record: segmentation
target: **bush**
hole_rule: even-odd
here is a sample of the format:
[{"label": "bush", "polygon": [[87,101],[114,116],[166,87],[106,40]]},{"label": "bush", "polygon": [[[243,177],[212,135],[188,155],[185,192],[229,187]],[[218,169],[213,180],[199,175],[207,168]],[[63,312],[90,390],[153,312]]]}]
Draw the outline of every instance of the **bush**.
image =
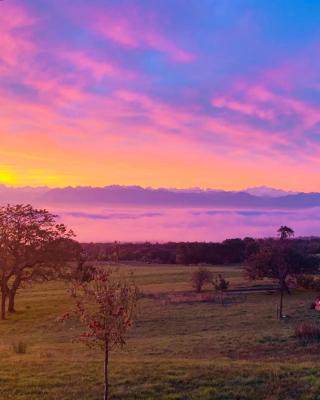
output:
[{"label": "bush", "polygon": [[213,283],[214,287],[217,292],[222,292],[228,289],[229,287],[229,281],[227,281],[223,278],[221,274],[220,273]]},{"label": "bush", "polygon": [[199,268],[193,272],[191,276],[191,280],[192,286],[198,293],[201,292],[203,285],[206,283],[212,282],[213,276],[212,272],[205,268]]},{"label": "bush", "polygon": [[78,265],[72,277],[72,278],[81,283],[88,282],[90,282],[93,278],[96,269],[94,265],[81,260]]},{"label": "bush", "polygon": [[295,330],[294,336],[299,339],[303,341],[320,341],[320,325],[319,325],[315,323],[308,322],[304,322],[296,327]]},{"label": "bush", "polygon": [[12,346],[13,351],[17,354],[26,354],[27,350],[27,344],[25,342],[21,341],[15,343],[13,343]]},{"label": "bush", "polygon": [[297,278],[297,286],[307,290],[313,290],[319,292],[320,290],[320,279],[319,277],[315,277],[311,275],[303,275],[298,277]]},{"label": "bush", "polygon": [[217,293],[220,293],[220,300],[222,305],[224,304],[223,297],[224,297],[224,293],[229,287],[229,281],[227,281],[223,278],[221,274],[219,274],[217,278],[212,282]]}]

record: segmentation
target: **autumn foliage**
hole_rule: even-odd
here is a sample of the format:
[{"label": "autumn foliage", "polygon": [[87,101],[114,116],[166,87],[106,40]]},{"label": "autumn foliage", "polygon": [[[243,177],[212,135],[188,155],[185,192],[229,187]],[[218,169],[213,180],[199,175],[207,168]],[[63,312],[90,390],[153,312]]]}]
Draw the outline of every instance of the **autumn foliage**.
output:
[{"label": "autumn foliage", "polygon": [[73,315],[80,319],[84,328],[83,332],[80,334],[79,339],[89,346],[96,346],[104,350],[105,393],[104,399],[108,399],[109,393],[108,371],[109,357],[110,351],[115,347],[119,346],[121,347],[126,344],[126,335],[132,324],[136,309],[138,297],[138,290],[135,284],[130,279],[116,276],[114,270],[110,268],[98,268],[93,273],[91,281],[74,282],[71,290],[71,294],[74,301],[74,308],[71,312],[64,315],[61,320],[66,319]]}]

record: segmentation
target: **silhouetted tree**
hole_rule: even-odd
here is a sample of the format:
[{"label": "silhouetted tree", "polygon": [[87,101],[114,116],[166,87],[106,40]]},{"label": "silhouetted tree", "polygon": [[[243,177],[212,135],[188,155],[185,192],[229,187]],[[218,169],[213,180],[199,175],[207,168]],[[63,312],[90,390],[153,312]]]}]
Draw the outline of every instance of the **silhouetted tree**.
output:
[{"label": "silhouetted tree", "polygon": [[1,310],[1,318],[5,320],[6,312],[6,299],[9,298],[8,312],[14,312],[14,305],[16,293],[22,284],[30,282],[47,280],[64,274],[64,270],[69,262],[75,260],[80,249],[80,245],[71,239],[74,237],[73,231],[68,231],[64,225],[56,223],[56,216],[43,209],[36,209],[29,205],[9,205],[0,208],[0,281],[2,297]]},{"label": "silhouetted tree", "polygon": [[294,230],[287,226],[281,226],[277,231],[280,238],[280,239],[284,240],[285,239],[289,239],[289,238],[294,236]]}]

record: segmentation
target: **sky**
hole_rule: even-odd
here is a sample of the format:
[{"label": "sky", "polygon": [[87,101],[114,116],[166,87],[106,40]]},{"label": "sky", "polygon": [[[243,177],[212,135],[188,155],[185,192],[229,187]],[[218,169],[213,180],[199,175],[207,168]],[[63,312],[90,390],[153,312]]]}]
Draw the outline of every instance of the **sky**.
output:
[{"label": "sky", "polygon": [[320,191],[320,2],[316,0],[90,0],[3,0],[0,6],[0,183],[17,186],[25,185],[59,187],[70,185],[103,186],[111,184],[185,188],[192,187],[215,188],[230,190],[263,185],[298,191]]}]

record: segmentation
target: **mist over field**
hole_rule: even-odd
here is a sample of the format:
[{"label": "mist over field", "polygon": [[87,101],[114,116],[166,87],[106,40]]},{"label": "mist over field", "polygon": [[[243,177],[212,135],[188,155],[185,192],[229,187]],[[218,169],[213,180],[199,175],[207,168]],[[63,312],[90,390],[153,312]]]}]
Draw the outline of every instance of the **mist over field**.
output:
[{"label": "mist over field", "polygon": [[210,209],[188,208],[132,208],[121,208],[117,207],[111,208],[97,208],[58,208],[53,210],[60,216],[61,220],[77,232],[78,239],[82,241],[163,241],[221,241],[228,238],[252,236],[253,237],[264,237],[273,236],[278,226],[290,220],[299,236],[319,235],[320,207],[301,210],[290,209],[286,210],[240,209]]}]

